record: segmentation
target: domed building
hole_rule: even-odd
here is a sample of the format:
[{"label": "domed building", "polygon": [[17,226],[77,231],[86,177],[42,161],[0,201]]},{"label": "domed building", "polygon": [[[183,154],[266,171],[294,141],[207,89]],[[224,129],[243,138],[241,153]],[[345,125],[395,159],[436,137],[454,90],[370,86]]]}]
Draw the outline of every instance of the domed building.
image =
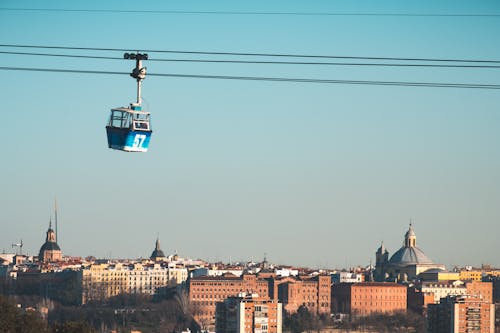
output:
[{"label": "domed building", "polygon": [[62,260],[62,252],[56,240],[56,234],[52,228],[52,221],[50,220],[49,224],[49,228],[46,234],[46,240],[40,249],[38,258],[40,262],[52,262]]},{"label": "domed building", "polygon": [[156,241],[156,245],[150,257],[150,259],[155,260],[161,260],[165,259],[165,255],[163,251],[160,249],[160,245],[159,236]]},{"label": "domed building", "polygon": [[418,275],[421,273],[431,269],[435,269],[446,270],[445,266],[441,264],[435,264],[421,249],[416,246],[416,235],[410,222],[409,228],[405,235],[403,246],[389,258],[389,252],[385,248],[383,243],[376,253],[376,265],[374,277],[378,281],[408,281],[417,279]]}]

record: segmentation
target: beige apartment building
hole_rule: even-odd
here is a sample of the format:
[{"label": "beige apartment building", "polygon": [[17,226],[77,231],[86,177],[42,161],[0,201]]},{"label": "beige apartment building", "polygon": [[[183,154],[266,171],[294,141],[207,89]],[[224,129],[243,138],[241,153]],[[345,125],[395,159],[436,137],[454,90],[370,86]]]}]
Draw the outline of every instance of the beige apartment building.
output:
[{"label": "beige apartment building", "polygon": [[159,264],[123,263],[104,263],[100,264],[93,264],[88,267],[82,269],[82,305],[93,300],[102,300],[122,294],[141,294],[152,295],[157,294],[160,288],[170,287],[174,287],[183,283],[187,280],[188,273],[186,268],[170,267]]},{"label": "beige apartment building", "polygon": [[434,303],[439,303],[441,299],[451,295],[454,296],[459,296],[470,295],[479,297],[488,303],[492,303],[493,297],[493,288],[491,282],[485,282],[471,281],[467,282],[457,281],[453,281],[449,282],[423,282],[419,289],[422,293],[432,293],[434,296]]}]

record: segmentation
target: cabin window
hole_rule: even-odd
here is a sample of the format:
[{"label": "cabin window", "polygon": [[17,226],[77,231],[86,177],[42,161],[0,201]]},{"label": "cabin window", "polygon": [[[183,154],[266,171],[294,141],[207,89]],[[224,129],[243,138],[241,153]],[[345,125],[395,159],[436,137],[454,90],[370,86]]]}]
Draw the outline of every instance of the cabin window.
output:
[{"label": "cabin window", "polygon": [[112,110],[109,122],[109,126],[114,127],[122,128],[126,128],[130,127],[130,115],[129,113],[124,111]]},{"label": "cabin window", "polygon": [[149,124],[148,122],[140,121],[134,121],[134,130],[149,130]]}]

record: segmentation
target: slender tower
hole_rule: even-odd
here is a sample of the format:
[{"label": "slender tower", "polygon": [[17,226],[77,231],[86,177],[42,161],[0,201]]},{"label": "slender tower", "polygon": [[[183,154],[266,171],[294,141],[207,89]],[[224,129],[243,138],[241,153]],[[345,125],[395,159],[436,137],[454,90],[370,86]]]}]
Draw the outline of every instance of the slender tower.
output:
[{"label": "slender tower", "polygon": [[57,207],[57,198],[55,197],[54,209],[55,211],[55,225],[56,238],[55,240],[57,244],[58,238],[58,224]]}]

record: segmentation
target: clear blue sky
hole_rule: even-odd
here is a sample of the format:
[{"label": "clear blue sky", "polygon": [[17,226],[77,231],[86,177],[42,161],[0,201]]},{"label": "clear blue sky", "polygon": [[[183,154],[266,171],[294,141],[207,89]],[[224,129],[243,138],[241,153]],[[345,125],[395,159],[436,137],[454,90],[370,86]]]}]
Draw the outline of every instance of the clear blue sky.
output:
[{"label": "clear blue sky", "polygon": [[[0,166],[0,250],[12,251],[10,244],[22,238],[27,252],[36,255],[44,239],[55,195],[59,203],[59,242],[65,254],[78,256],[145,257],[151,253],[158,232],[165,252],[209,260],[260,260],[265,252],[272,262],[328,267],[368,264],[382,239],[392,255],[401,245],[410,217],[414,222],[418,245],[437,263],[465,265],[487,263],[499,266],[500,196],[500,90],[398,87],[186,79],[149,76],[144,83],[145,106],[152,112],[154,132],[148,154],[133,154],[108,150],[104,129],[110,108],[126,105],[135,100],[135,82],[126,76],[1,71],[3,151]],[[107,48],[207,51],[428,58],[500,59],[500,17],[232,15],[137,13],[0,11],[0,44],[46,45]],[[46,8],[147,10],[367,13],[500,14],[499,1],[245,1],[84,1],[3,1],[1,8]],[[379,68],[274,65],[194,64],[150,61],[146,64],[150,73],[292,77],[332,79],[500,84],[499,69]],[[3,66],[130,72],[132,61],[55,58],[0,54]],[[79,51],[74,54],[121,56],[121,52],[103,53]],[[151,58],[178,58],[182,55],[150,53]]]}]

